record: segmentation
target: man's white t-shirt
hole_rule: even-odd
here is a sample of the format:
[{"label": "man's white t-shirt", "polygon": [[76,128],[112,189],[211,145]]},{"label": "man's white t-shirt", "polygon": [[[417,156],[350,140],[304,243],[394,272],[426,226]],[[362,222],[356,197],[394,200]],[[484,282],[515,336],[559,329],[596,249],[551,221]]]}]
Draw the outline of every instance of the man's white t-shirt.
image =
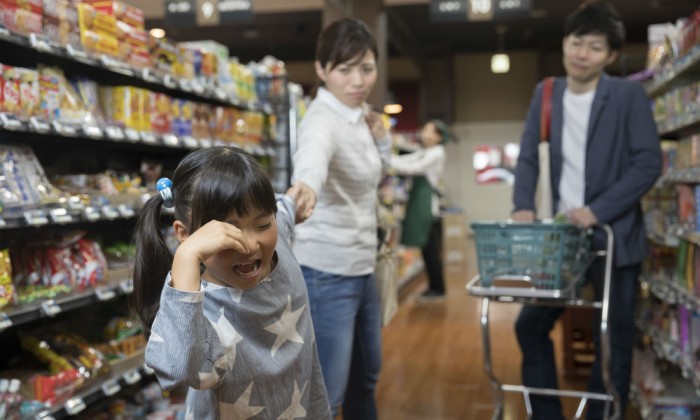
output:
[{"label": "man's white t-shirt", "polygon": [[564,93],[563,102],[563,112],[562,151],[563,157],[562,172],[559,187],[559,198],[558,213],[564,213],[584,206],[585,184],[585,173],[586,151],[589,121],[595,90],[580,94],[575,94],[567,88]]}]

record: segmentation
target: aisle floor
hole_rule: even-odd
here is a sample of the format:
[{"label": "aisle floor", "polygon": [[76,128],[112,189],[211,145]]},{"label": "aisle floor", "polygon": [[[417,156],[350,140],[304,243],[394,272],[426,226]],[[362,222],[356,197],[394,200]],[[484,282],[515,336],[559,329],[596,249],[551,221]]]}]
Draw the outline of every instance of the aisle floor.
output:
[{"label": "aisle floor", "polygon": [[[469,242],[466,268],[445,271],[448,293],[447,301],[440,303],[417,303],[415,297],[423,291],[427,283],[424,272],[402,291],[402,301],[398,314],[383,331],[383,363],[377,394],[380,420],[425,420],[481,420],[490,419],[494,408],[491,387],[483,369],[482,344],[479,322],[481,300],[466,294],[465,285],[475,274],[473,245]],[[495,374],[505,383],[520,384],[520,352],[514,335],[513,324],[520,305],[498,303],[491,306],[492,354]],[[504,420],[525,419],[522,396],[509,394],[506,398]],[[575,411],[575,401],[564,399],[565,415],[571,418]],[[568,388],[585,389],[585,382],[568,382],[561,378],[560,385]],[[561,350],[558,339],[560,331],[556,328],[552,335],[557,346],[557,362],[561,365]],[[638,420],[639,416],[634,408],[629,408],[625,420]]]}]

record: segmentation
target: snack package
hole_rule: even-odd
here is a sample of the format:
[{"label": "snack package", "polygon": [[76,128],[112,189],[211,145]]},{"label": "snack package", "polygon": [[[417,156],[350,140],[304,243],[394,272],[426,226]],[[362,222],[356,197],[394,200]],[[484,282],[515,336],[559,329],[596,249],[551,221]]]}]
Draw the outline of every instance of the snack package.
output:
[{"label": "snack package", "polygon": [[151,92],[149,96],[150,107],[150,121],[151,129],[154,133],[161,134],[171,133],[171,116],[169,112],[170,106],[170,97],[166,94],[155,92]]},{"label": "snack package", "polygon": [[42,17],[41,12],[34,12],[30,10],[18,7],[11,2],[3,2],[0,8],[0,24],[12,32],[27,36],[32,33],[42,33]]},{"label": "snack package", "polygon": [[117,21],[123,22],[135,28],[143,30],[145,27],[145,20],[143,10],[127,4],[121,1],[103,0],[82,0],[83,3],[89,4],[97,10],[101,12],[114,16]]},{"label": "snack package", "polygon": [[153,67],[156,73],[162,77],[166,75],[174,76],[173,68],[180,59],[178,54],[178,50],[174,44],[164,39],[154,37],[149,34],[149,53],[154,61]]},{"label": "snack package", "polygon": [[77,8],[67,0],[43,0],[43,7],[44,11],[43,18],[43,32],[48,41],[63,46],[70,45],[77,48],[81,46],[78,13]]},{"label": "snack package", "polygon": [[89,5],[82,3],[77,4],[81,43],[85,51],[96,54],[105,54],[114,57],[119,56],[119,43],[117,37],[116,19],[111,15],[98,11]]},{"label": "snack package", "polygon": [[21,110],[20,79],[20,72],[14,66],[2,65],[3,77],[3,104],[2,108],[4,112],[16,115],[18,115]]},{"label": "snack package", "polygon": [[51,67],[41,67],[39,71],[39,89],[40,93],[39,116],[49,121],[58,120],[60,117],[61,93],[60,84],[60,79],[62,76],[62,70]]},{"label": "snack package", "polygon": [[39,83],[39,72],[35,69],[23,68],[17,67],[15,69],[19,78],[20,84],[20,109],[17,117],[22,120],[28,120],[30,117],[39,115],[40,98]]},{"label": "snack package", "polygon": [[14,303],[16,298],[16,294],[13,283],[12,266],[9,249],[2,249],[0,252],[0,309]]}]

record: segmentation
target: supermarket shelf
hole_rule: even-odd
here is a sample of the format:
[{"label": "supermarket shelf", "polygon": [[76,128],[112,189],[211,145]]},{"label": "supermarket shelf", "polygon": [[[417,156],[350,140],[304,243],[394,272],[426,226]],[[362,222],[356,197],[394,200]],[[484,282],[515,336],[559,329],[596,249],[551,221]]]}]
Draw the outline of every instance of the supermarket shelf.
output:
[{"label": "supermarket shelf", "polygon": [[695,184],[700,183],[700,168],[696,167],[688,168],[678,169],[671,171],[659,178],[657,182],[657,186],[662,186],[669,183],[682,183]]},{"label": "supermarket shelf", "polygon": [[663,391],[656,395],[648,395],[639,389],[638,381],[644,380],[636,377],[632,384],[632,396],[631,400],[638,406],[641,416],[644,420],[658,419],[655,412],[657,408],[681,405],[700,405],[700,397],[688,386],[688,382],[678,375],[673,372],[663,372],[661,377],[666,387]]},{"label": "supermarket shelf", "polygon": [[13,306],[0,311],[0,332],[12,327],[44,318],[52,318],[59,314],[95,303],[108,301],[118,296],[132,293],[133,285],[129,269],[108,273],[108,282],[90,290],[69,293],[53,299],[42,300],[25,305]]},{"label": "supermarket shelf", "polygon": [[672,248],[677,248],[679,244],[679,240],[677,236],[655,232],[647,231],[647,238],[656,246]]},{"label": "supermarket shelf", "polygon": [[[695,363],[689,355],[684,353],[676,344],[668,340],[662,332],[657,327],[648,325],[644,328],[644,332],[652,339],[652,346],[658,357],[664,359],[680,368],[683,378],[692,383],[696,390],[700,390],[700,371],[696,368]],[[700,397],[698,397],[698,403],[700,403]]]},{"label": "supermarket shelf", "polygon": [[659,133],[660,136],[665,137],[678,137],[676,138],[685,137],[697,133],[700,129],[700,111],[694,111],[696,112],[687,113],[671,119],[657,122]]},{"label": "supermarket shelf", "polygon": [[401,289],[411,281],[424,270],[424,262],[419,258],[409,267],[406,269],[406,273],[398,279],[397,285],[399,290]]},{"label": "supermarket shelf", "polygon": [[104,398],[114,395],[119,392],[123,386],[132,385],[141,381],[144,375],[148,376],[153,374],[153,370],[145,366],[144,349],[124,359],[110,364],[110,373],[107,377],[95,384],[77,392],[74,396],[63,403],[55,406],[38,414],[35,418],[46,420],[52,419],[56,420],[65,418],[79,414],[89,406],[98,402]]},{"label": "supermarket shelf", "polygon": [[657,275],[652,277],[646,274],[641,277],[650,285],[651,292],[658,298],[670,304],[680,304],[685,305],[690,309],[700,311],[700,299],[692,294],[692,292],[682,286],[672,279],[666,278],[660,275]]},{"label": "supermarket shelf", "polygon": [[81,126],[62,124],[56,121],[49,123],[33,117],[28,121],[21,121],[8,114],[0,113],[0,127],[4,132],[12,133],[14,138],[23,136],[34,143],[39,139],[46,142],[56,139],[63,141],[67,138],[73,140],[80,140],[104,144],[119,145],[124,145],[130,148],[138,148],[162,151],[174,150],[178,153],[188,150],[220,146],[231,146],[238,147],[255,156],[271,156],[276,154],[275,148],[270,146],[252,145],[241,145],[214,139],[200,139],[190,136],[177,136],[170,134],[161,135],[151,132],[144,132],[112,126],[85,125]]},{"label": "supermarket shelf", "polygon": [[168,76],[162,77],[154,74],[148,69],[140,70],[107,56],[93,56],[72,48],[67,48],[50,43],[40,35],[33,34],[29,37],[11,33],[7,29],[0,27],[0,46],[8,55],[13,54],[10,49],[14,49],[21,55],[35,63],[53,64],[65,69],[69,68],[94,75],[101,73],[103,78],[108,78],[116,83],[127,83],[166,93],[181,98],[230,105],[240,108],[272,114],[272,107],[268,104],[262,104],[257,101],[245,101],[227,93],[210,83],[203,83],[196,81],[172,78]]},{"label": "supermarket shelf", "polygon": [[13,216],[9,215],[9,211],[5,211],[0,219],[0,232],[7,233],[13,230],[44,227],[66,227],[77,228],[103,221],[134,220],[136,216],[135,208],[125,204],[115,206],[111,205],[95,206],[79,206],[66,203],[59,206],[27,210]]},{"label": "supermarket shelf", "polygon": [[677,85],[682,83],[686,80],[693,80],[693,76],[700,73],[700,46],[696,46],[690,53],[679,59],[671,65],[669,69],[655,76],[653,80],[646,86],[646,91],[649,96],[657,96],[670,90]]}]

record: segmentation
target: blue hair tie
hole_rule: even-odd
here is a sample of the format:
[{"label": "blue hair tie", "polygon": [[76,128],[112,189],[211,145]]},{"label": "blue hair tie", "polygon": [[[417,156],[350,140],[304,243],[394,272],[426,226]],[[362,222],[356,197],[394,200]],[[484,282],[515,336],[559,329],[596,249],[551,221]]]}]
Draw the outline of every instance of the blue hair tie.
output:
[{"label": "blue hair tie", "polygon": [[156,187],[160,194],[163,200],[163,206],[167,208],[172,208],[174,207],[172,191],[171,189],[172,185],[172,181],[168,178],[161,178],[156,182]]}]

